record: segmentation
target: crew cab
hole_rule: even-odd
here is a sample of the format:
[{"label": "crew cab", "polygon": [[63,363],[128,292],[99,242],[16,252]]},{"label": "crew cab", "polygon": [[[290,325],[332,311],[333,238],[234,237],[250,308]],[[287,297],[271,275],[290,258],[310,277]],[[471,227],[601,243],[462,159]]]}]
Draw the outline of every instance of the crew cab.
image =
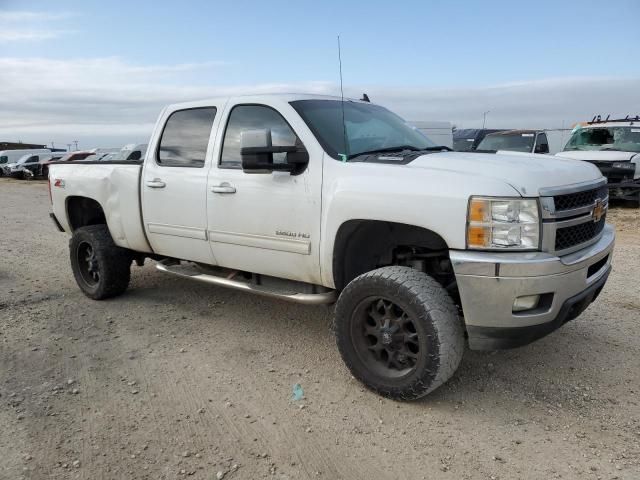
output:
[{"label": "crew cab", "polygon": [[621,119],[603,119],[599,116],[584,124],[578,124],[574,129],[570,138],[563,151],[556,154],[561,157],[587,161],[597,166],[608,180],[609,194],[613,198],[631,201],[640,208],[640,116],[628,117]]},{"label": "crew cab", "polygon": [[369,388],[392,399],[414,399],[427,394],[448,380],[460,364],[466,341],[472,350],[522,346],[547,334],[579,315],[599,294],[609,275],[614,243],[614,229],[605,222],[608,202],[606,182],[597,168],[585,162],[538,155],[499,155],[456,152],[435,144],[387,108],[364,101],[312,95],[277,94],[212,99],[169,106],[159,116],[143,161],[51,163],[49,179],[54,223],[70,236],[70,261],[77,284],[88,297],[99,300],[124,293],[129,283],[131,266],[153,259],[159,271],[189,279],[310,305],[336,303],[333,327],[339,352],[352,373]]}]

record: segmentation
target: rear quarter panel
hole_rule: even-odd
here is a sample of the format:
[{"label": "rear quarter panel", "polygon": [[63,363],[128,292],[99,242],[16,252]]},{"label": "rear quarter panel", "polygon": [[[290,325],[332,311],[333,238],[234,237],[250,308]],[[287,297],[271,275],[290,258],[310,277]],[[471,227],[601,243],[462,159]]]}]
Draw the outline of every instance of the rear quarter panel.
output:
[{"label": "rear quarter panel", "polygon": [[54,164],[50,166],[49,173],[51,188],[53,212],[67,233],[72,234],[67,207],[68,199],[75,196],[93,199],[101,205],[111,234],[116,244],[122,247],[141,252],[152,252],[143,230],[139,197],[140,174],[142,168],[141,164],[124,165],[120,164]]}]

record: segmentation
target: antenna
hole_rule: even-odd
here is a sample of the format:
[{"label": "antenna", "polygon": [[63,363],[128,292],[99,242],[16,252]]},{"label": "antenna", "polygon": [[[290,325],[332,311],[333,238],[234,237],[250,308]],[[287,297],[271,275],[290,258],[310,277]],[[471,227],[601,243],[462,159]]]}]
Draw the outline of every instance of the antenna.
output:
[{"label": "antenna", "polygon": [[340,81],[341,101],[342,122],[343,128],[344,145],[345,151],[343,154],[339,154],[343,162],[347,161],[349,153],[348,152],[348,140],[345,120],[344,103],[343,83],[342,70],[341,51],[340,34],[337,37],[338,46],[339,68]]}]

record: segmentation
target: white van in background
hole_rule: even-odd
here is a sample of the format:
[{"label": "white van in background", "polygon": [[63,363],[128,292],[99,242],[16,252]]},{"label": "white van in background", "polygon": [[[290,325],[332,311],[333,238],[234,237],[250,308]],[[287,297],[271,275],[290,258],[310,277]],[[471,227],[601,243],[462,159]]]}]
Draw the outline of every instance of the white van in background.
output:
[{"label": "white van in background", "polygon": [[453,149],[453,134],[452,125],[450,122],[442,121],[410,121],[409,124],[421,132],[431,140],[438,146],[445,146]]}]

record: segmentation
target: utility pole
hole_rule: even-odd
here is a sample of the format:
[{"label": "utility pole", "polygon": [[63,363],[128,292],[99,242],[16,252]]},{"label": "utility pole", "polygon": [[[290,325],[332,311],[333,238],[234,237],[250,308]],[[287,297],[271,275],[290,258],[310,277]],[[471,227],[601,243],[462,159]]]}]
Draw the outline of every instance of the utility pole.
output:
[{"label": "utility pole", "polygon": [[78,148],[78,140],[74,140],[73,142],[75,145],[75,149],[77,152]]},{"label": "utility pole", "polygon": [[483,112],[483,127],[481,128],[485,129],[486,119],[486,115],[491,112],[490,111],[487,111]]},{"label": "utility pole", "polygon": [[68,152],[72,151],[71,150],[71,145],[73,144],[69,143],[67,145],[68,148],[67,149]]}]

